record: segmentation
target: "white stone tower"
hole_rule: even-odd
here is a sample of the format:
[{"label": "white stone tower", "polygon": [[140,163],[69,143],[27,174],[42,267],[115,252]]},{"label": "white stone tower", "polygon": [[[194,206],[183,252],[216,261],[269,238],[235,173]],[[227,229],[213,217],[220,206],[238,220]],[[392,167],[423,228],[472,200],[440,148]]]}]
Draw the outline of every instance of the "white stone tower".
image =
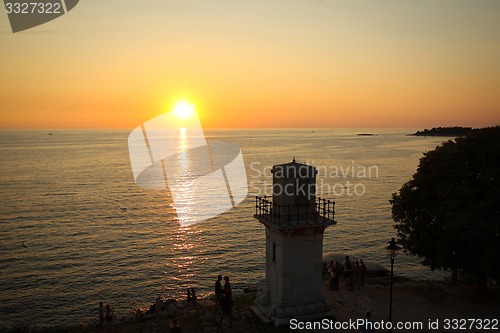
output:
[{"label": "white stone tower", "polygon": [[272,202],[265,197],[256,197],[256,205],[255,218],[265,225],[266,235],[266,289],[258,294],[253,309],[258,315],[271,321],[277,326],[289,324],[290,319],[305,320],[314,320],[331,317],[332,313],[322,294],[322,277],[323,233],[328,226],[336,224],[334,220],[334,201],[316,198],[316,177],[317,171],[315,167],[299,163],[294,160],[290,163],[277,165],[272,168],[273,178],[273,195]]}]

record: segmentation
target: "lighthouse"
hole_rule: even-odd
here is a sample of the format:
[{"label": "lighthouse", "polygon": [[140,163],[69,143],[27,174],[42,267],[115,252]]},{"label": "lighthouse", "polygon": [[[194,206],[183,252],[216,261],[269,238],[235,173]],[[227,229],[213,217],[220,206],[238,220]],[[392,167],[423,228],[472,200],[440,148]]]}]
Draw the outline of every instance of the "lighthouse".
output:
[{"label": "lighthouse", "polygon": [[331,317],[332,313],[322,294],[322,273],[323,235],[326,228],[336,224],[334,217],[334,202],[316,197],[316,180],[317,172],[316,167],[296,162],[294,157],[291,163],[276,165],[272,168],[273,180],[273,191],[272,200],[267,197],[256,197],[254,217],[265,226],[266,240],[266,278],[265,289],[258,294],[253,309],[260,317],[272,322],[277,326],[288,325],[291,319],[306,321]]}]

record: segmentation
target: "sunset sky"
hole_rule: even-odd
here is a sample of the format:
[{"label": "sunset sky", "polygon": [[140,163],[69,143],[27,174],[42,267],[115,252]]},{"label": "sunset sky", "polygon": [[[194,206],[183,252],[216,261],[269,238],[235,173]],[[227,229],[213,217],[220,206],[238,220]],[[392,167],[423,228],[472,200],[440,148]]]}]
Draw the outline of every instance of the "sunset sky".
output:
[{"label": "sunset sky", "polygon": [[82,0],[72,11],[55,20],[29,30],[12,34],[6,12],[0,13],[0,128],[132,128],[170,109],[176,101],[184,99],[196,104],[203,126],[207,128],[302,127],[379,127],[488,126],[500,123],[500,0],[337,1],[327,0],[190,0],[100,1]]}]

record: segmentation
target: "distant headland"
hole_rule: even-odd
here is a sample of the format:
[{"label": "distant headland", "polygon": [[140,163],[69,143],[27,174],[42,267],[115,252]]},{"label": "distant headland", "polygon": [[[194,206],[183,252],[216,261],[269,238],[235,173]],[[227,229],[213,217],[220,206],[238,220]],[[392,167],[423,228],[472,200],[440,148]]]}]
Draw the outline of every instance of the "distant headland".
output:
[{"label": "distant headland", "polygon": [[460,127],[457,126],[453,127],[439,127],[430,129],[425,129],[421,131],[418,131],[411,135],[418,136],[447,136],[451,137],[462,136],[467,135],[473,129],[470,127]]}]

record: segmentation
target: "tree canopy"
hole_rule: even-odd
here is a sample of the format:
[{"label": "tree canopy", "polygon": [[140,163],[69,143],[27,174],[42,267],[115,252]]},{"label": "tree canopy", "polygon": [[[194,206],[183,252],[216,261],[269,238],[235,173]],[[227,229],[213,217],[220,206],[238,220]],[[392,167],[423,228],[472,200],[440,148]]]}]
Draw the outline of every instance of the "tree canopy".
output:
[{"label": "tree canopy", "polygon": [[413,134],[415,136],[463,136],[469,133],[473,129],[470,127],[460,127],[456,126],[454,127],[439,127],[430,129],[425,129],[421,131],[418,131]]},{"label": "tree canopy", "polygon": [[399,192],[392,195],[392,214],[399,243],[408,254],[422,257],[422,264],[434,269],[461,269],[466,272],[478,274],[480,291],[486,287],[486,276],[498,274],[500,266],[500,126],[492,127],[474,130],[466,136],[445,142],[435,149],[424,154],[416,172],[411,179],[400,188]]}]

